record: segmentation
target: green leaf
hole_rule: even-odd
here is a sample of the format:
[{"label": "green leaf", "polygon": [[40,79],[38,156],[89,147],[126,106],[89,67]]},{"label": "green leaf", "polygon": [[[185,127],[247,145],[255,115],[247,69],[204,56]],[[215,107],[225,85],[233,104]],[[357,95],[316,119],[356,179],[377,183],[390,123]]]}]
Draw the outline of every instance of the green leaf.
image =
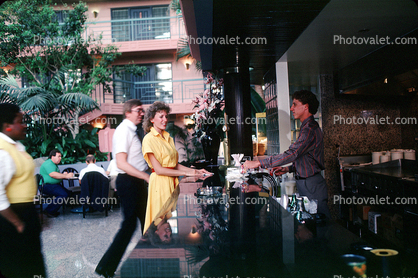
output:
[{"label": "green leaf", "polygon": [[46,154],[47,150],[48,147],[52,140],[48,139],[42,143],[41,148],[41,152],[42,154]]},{"label": "green leaf", "polygon": [[95,145],[92,141],[86,139],[86,140],[83,141],[89,146],[95,148],[96,147],[96,143]]}]

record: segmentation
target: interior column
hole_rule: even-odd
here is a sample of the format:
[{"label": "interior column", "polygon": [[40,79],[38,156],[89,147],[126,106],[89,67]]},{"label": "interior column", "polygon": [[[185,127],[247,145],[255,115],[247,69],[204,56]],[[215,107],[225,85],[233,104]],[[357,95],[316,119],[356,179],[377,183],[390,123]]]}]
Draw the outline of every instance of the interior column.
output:
[{"label": "interior column", "polygon": [[249,73],[249,66],[238,66],[225,72],[224,78],[225,111],[228,116],[228,125],[229,129],[228,134],[230,153],[235,154],[242,153],[246,156],[252,156],[252,138],[251,103],[250,78]]}]

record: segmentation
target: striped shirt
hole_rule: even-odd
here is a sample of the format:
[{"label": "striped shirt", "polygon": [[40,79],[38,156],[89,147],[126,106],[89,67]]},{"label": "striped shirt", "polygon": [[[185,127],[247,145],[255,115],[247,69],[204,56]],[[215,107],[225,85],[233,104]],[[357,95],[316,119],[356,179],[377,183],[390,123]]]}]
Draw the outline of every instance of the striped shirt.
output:
[{"label": "striped shirt", "polygon": [[324,168],[324,151],[323,134],[318,124],[314,119],[312,115],[303,121],[300,130],[300,134],[295,143],[291,144],[288,150],[281,154],[275,155],[263,160],[260,160],[261,167],[266,168],[270,168],[287,164],[292,162],[292,166],[288,168],[290,172],[296,172],[296,176],[303,178],[310,177],[321,172]]}]

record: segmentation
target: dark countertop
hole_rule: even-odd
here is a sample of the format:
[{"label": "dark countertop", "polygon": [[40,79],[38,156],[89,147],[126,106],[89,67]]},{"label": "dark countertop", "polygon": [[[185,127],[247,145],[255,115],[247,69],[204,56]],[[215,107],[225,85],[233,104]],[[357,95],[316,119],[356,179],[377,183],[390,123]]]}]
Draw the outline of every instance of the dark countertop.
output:
[{"label": "dark countertop", "polygon": [[[374,277],[382,271],[379,262],[367,252],[358,247],[367,245],[376,248],[389,248],[387,246],[366,242],[335,222],[331,221],[318,225],[311,231],[305,226],[300,224],[272,198],[258,193],[244,193],[238,189],[224,190],[223,197],[207,198],[196,198],[195,194],[198,188],[202,187],[203,183],[187,183],[182,181],[180,185],[181,191],[177,204],[177,213],[169,221],[173,233],[171,244],[164,244],[153,242],[139,242],[121,268],[121,277],[180,277],[184,278],[201,277],[306,277],[310,278],[323,277],[355,277],[351,269],[342,262],[339,256],[349,253],[365,255],[368,260],[368,277]],[[418,267],[418,259],[410,254],[401,253],[391,260],[397,263],[395,268],[391,263],[389,270],[394,274],[405,277],[414,275]]]},{"label": "dark countertop", "polygon": [[387,176],[387,177],[410,181],[418,183],[415,179],[415,175],[418,174],[418,165],[416,161],[410,160],[400,159],[398,160],[391,161],[384,163],[367,166],[362,166],[353,168],[352,171],[355,172],[371,174]]}]

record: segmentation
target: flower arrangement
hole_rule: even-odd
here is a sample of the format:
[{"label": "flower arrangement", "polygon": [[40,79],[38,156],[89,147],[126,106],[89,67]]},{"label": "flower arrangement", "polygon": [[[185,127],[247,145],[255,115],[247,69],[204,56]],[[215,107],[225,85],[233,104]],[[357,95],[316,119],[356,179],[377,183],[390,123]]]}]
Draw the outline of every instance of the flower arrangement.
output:
[{"label": "flower arrangement", "polygon": [[212,73],[208,73],[205,79],[205,83],[209,86],[203,93],[198,96],[192,101],[194,105],[195,113],[190,117],[194,122],[195,134],[199,139],[206,135],[206,134],[210,132],[214,132],[221,136],[223,123],[223,116],[224,100],[222,87],[223,85],[223,79],[214,77]]}]

